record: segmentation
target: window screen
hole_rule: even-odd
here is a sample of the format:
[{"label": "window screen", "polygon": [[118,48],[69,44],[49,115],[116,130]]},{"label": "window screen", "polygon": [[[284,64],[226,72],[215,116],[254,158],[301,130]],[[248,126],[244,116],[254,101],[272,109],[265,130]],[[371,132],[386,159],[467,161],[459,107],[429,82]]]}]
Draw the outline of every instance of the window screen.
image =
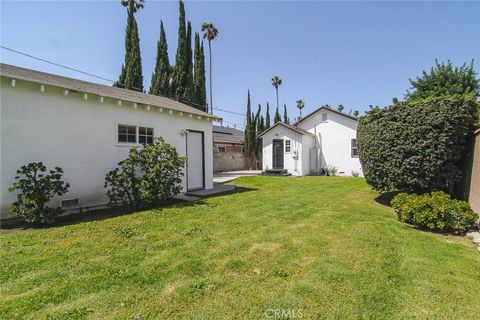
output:
[{"label": "window screen", "polygon": [[154,136],[153,132],[153,128],[141,127],[139,127],[139,143],[144,144],[153,144],[153,136]]},{"label": "window screen", "polygon": [[291,152],[291,140],[285,140],[285,152],[287,153]]},{"label": "window screen", "polygon": [[121,143],[136,143],[136,126],[120,125],[118,125],[118,142]]},{"label": "window screen", "polygon": [[352,157],[358,157],[358,151],[357,146],[356,139],[352,139],[351,142],[351,153]]}]

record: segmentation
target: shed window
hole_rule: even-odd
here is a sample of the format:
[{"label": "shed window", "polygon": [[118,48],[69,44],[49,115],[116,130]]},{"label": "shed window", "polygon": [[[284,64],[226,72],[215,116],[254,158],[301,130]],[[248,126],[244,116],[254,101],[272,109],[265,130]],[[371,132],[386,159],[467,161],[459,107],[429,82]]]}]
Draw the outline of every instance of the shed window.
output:
[{"label": "shed window", "polygon": [[352,158],[354,158],[358,157],[357,140],[355,139],[351,139],[351,154]]},{"label": "shed window", "polygon": [[291,151],[291,140],[285,140],[285,153],[290,153]]},{"label": "shed window", "polygon": [[226,147],[224,146],[219,146],[218,149],[220,153],[222,153],[226,152]]},{"label": "shed window", "polygon": [[144,144],[153,144],[153,136],[154,136],[153,132],[153,128],[141,127],[139,127],[139,143]]},{"label": "shed window", "polygon": [[136,135],[136,126],[122,125],[118,125],[118,142],[121,143],[135,143],[137,142]]}]

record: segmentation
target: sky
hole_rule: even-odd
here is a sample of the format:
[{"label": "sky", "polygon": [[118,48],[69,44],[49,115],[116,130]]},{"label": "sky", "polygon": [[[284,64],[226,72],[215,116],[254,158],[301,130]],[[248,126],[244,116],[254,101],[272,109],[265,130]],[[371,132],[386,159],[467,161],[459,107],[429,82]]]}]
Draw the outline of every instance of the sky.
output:
[{"label": "sky", "polygon": [[[279,89],[280,108],[286,102],[290,118],[298,117],[295,100],[301,99],[305,101],[304,115],[325,104],[333,106],[343,104],[347,113],[351,110],[367,111],[369,105],[387,106],[394,97],[402,98],[409,86],[409,81],[434,65],[435,58],[441,61],[451,60],[457,66],[476,58],[475,69],[480,71],[480,2],[451,2],[333,1],[185,1],[186,18],[192,22],[193,31],[200,32],[202,22],[212,22],[219,30],[219,37],[212,42],[213,66],[213,107],[242,114],[246,111],[247,90],[251,91],[253,110],[261,103],[263,112],[268,101],[272,118],[276,104],[275,92],[270,79],[276,74],[284,81]],[[124,32],[126,21],[126,9],[117,1],[8,1],[0,0],[0,44],[4,46],[94,74],[117,81],[124,58]],[[170,61],[175,62],[178,26],[178,1],[146,1],[144,9],[136,14],[140,35],[144,82],[144,86],[148,90],[155,61],[160,21],[164,21],[169,49]],[[106,84],[110,83],[0,49],[0,62],[90,81]],[[215,110],[215,114],[223,118],[223,125],[244,127],[244,116]],[[205,57],[208,71],[208,50]]]}]

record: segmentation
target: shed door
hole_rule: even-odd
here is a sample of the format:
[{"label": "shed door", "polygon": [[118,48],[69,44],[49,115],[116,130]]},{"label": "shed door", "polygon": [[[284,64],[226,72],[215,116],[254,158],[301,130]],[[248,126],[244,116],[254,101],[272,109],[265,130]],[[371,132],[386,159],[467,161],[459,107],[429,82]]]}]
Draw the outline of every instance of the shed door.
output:
[{"label": "shed door", "polygon": [[188,131],[187,134],[187,190],[204,189],[204,141],[203,132],[195,131]]},{"label": "shed door", "polygon": [[284,151],[283,140],[281,139],[274,139],[273,142],[273,146],[272,159],[273,169],[283,169],[284,167]]}]

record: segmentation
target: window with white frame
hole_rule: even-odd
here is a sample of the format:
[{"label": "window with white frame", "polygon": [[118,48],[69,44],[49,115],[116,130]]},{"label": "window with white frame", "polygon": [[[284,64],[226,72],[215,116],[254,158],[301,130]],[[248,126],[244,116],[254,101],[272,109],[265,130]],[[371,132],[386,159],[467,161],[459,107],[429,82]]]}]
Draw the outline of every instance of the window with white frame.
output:
[{"label": "window with white frame", "polygon": [[285,140],[285,153],[290,153],[291,151],[291,140]]},{"label": "window with white frame", "polygon": [[136,143],[145,144],[152,144],[153,142],[154,132],[153,128],[143,127],[138,127],[134,125],[130,125],[118,124],[118,143],[123,144],[123,143],[128,144],[138,144]]},{"label": "window with white frame", "polygon": [[218,148],[218,152],[222,153],[226,152],[226,147],[224,146],[219,146]]},{"label": "window with white frame", "polygon": [[357,140],[355,139],[351,139],[351,157],[353,158],[357,158],[358,156]]},{"label": "window with white frame", "polygon": [[118,127],[118,142],[121,143],[137,143],[136,126],[128,125],[123,125],[119,124]]},{"label": "window with white frame", "polygon": [[153,128],[141,127],[139,127],[139,131],[138,135],[139,139],[139,143],[144,144],[153,144],[153,136],[154,136],[153,132]]}]

